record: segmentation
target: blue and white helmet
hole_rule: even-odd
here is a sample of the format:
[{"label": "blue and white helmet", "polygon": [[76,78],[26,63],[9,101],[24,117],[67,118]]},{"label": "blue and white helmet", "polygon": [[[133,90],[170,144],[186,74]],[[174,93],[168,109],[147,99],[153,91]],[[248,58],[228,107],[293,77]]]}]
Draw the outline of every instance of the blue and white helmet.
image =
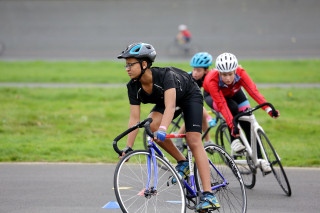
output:
[{"label": "blue and white helmet", "polygon": [[205,52],[198,52],[200,53],[196,53],[193,57],[190,62],[190,66],[193,67],[206,67],[206,68],[210,66],[211,64],[212,66],[212,57],[209,53]]},{"label": "blue and white helmet", "polygon": [[222,54],[221,54],[217,57],[215,65],[217,70],[220,72],[230,72],[236,70],[238,66],[238,61],[235,55],[234,55],[230,53],[224,53]]},{"label": "blue and white helmet", "polygon": [[156,52],[153,46],[149,44],[140,42],[139,43],[135,43],[131,44],[117,57],[118,59],[127,58],[138,58],[136,59],[148,58],[153,63],[156,57]]}]

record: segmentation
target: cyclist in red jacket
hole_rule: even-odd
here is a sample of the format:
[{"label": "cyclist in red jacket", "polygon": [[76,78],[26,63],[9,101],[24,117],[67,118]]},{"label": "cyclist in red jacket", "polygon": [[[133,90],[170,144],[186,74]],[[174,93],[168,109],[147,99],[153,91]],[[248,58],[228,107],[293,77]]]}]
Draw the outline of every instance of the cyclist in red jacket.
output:
[{"label": "cyclist in red jacket", "polygon": [[[231,140],[232,138],[231,149],[235,152],[242,152],[245,148],[238,138],[239,136],[239,128],[233,125],[233,117],[241,111],[243,111],[251,105],[242,89],[243,87],[253,99],[259,104],[265,103],[267,102],[263,96],[258,90],[256,86],[244,69],[239,66],[236,56],[230,53],[223,53],[217,57],[215,66],[216,66],[215,70],[209,72],[204,80],[203,87],[205,91],[205,96],[210,95],[213,99],[212,108],[217,108],[223,115],[231,131]],[[241,122],[241,124],[250,142],[250,124],[247,122]],[[270,172],[271,169],[267,162],[262,162],[261,164],[263,172]],[[262,108],[272,117],[272,111],[270,107],[266,106]],[[278,114],[275,118],[276,118],[281,114],[277,110]]]},{"label": "cyclist in red jacket", "polygon": [[182,24],[180,26],[179,24],[178,30],[179,28],[179,33],[177,34],[176,39],[178,43],[179,44],[181,45],[189,43],[191,40],[191,34],[186,25]]}]

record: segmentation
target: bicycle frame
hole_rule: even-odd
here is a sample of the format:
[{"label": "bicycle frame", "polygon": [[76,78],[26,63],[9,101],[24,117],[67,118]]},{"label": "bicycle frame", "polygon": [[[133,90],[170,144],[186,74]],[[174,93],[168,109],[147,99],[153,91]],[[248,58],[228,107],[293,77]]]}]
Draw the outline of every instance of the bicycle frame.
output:
[{"label": "bicycle frame", "polygon": [[[154,187],[156,190],[157,186],[157,165],[155,164],[156,160],[155,159],[155,155],[156,153],[162,157],[169,163],[171,164],[170,162],[161,151],[155,144],[150,136],[147,137],[147,138],[149,150],[150,150],[151,156],[148,156],[148,182],[146,188],[147,189],[149,189],[150,182],[151,176],[151,159],[152,159],[154,170],[155,180]],[[189,146],[187,146],[188,154],[188,158],[190,173],[190,180],[191,186],[185,181],[187,180],[183,180],[185,186],[188,193],[185,195],[191,198],[194,198],[198,196],[198,192],[196,189],[193,162],[193,156]],[[217,169],[213,163],[209,160],[209,162],[215,170],[223,180],[223,183],[215,186],[210,189],[214,190],[220,187],[228,185],[226,180],[223,176]],[[171,134],[166,136],[166,138],[181,138],[187,136],[184,134]]]},{"label": "bicycle frame", "polygon": [[[239,120],[248,122],[252,125],[250,125],[251,129],[250,128],[251,138],[251,146],[249,143],[243,131],[240,127],[240,125],[238,126],[240,130],[240,136],[241,140],[246,148],[246,151],[251,158],[255,166],[258,166],[260,163],[257,154],[257,142],[258,142],[260,147],[262,147],[260,138],[258,137],[257,133],[259,129],[263,131],[262,127],[259,125],[254,115],[252,114],[249,116],[242,116]],[[235,160],[236,163],[241,164],[247,164],[247,161],[245,160]],[[263,155],[266,156],[264,151],[263,149],[261,150]]]},{"label": "bicycle frame", "polygon": [[[258,158],[257,147],[258,144],[261,149],[261,153],[266,160],[267,156],[262,144],[261,140],[258,135],[258,131],[260,130],[260,131],[264,132],[263,128],[260,126],[255,117],[253,113],[249,114],[251,115],[246,115],[239,117],[239,121],[245,121],[250,123],[251,145],[249,143],[245,135],[245,134],[241,128],[240,124],[238,124],[238,126],[240,130],[240,137],[243,143],[246,148],[246,151],[251,158],[253,162],[255,167],[259,167],[261,159]],[[233,160],[238,164],[247,164],[247,160],[235,160],[237,159]],[[234,154],[233,152],[232,155]]]}]

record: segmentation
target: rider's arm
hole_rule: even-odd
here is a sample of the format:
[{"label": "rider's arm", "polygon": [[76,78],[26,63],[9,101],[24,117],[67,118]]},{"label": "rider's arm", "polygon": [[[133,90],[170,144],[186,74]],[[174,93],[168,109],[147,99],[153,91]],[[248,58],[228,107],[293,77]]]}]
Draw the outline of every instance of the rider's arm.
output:
[{"label": "rider's arm", "polygon": [[[140,105],[130,105],[130,116],[128,128],[129,126],[129,128],[137,124],[140,120]],[[127,146],[131,147],[132,148],[136,137],[139,129],[137,129],[128,134],[127,142]]]},{"label": "rider's arm", "polygon": [[[250,96],[259,104],[265,103],[267,102],[263,95],[259,92],[255,84],[249,76],[244,69],[238,68],[237,73],[241,78],[241,86],[243,86]],[[261,108],[265,110],[268,107],[269,106],[265,106]]]},{"label": "rider's arm", "polygon": [[[267,102],[263,95],[259,92],[255,84],[249,76],[245,71],[246,70],[240,69],[238,67],[237,73],[240,73],[241,79],[241,84],[246,90],[249,94],[258,104],[262,104]],[[261,108],[266,111],[271,117],[276,118],[280,116],[279,110],[275,110],[277,111],[277,115],[275,117],[272,113],[272,109],[268,106],[265,106]]]}]

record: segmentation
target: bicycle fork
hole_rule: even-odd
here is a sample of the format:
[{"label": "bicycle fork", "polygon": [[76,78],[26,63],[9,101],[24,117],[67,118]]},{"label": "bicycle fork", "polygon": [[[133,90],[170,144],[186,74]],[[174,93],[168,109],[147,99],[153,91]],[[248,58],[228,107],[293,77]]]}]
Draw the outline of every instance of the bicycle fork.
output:
[{"label": "bicycle fork", "polygon": [[[147,157],[147,163],[148,177],[147,184],[146,188],[144,192],[144,196],[148,199],[157,194],[157,187],[158,171],[156,158],[155,153],[155,148],[158,153],[159,150],[161,154],[161,152],[156,146],[151,143],[151,139],[148,135],[148,144],[150,145],[149,152],[150,152],[148,156]],[[150,187],[150,185],[152,174],[152,167],[153,165],[154,177],[154,185]]]}]

